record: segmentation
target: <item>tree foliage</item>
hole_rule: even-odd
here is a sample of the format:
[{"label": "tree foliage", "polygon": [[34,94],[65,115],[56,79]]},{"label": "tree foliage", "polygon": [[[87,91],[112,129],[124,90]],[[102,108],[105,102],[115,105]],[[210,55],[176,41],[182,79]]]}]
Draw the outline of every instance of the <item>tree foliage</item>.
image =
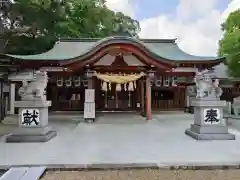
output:
[{"label": "tree foliage", "polygon": [[119,12],[114,12],[107,8],[105,4],[105,0],[27,0],[15,0],[15,3],[9,3],[6,5],[1,7],[0,12],[3,22],[8,31],[2,35],[9,41],[8,45],[5,52],[15,54],[29,54],[40,53],[50,49],[55,41],[60,37],[87,38],[102,38],[104,37],[118,34],[119,35],[126,34],[130,36],[137,36],[140,29],[138,21],[134,20],[127,16]]},{"label": "tree foliage", "polygon": [[224,35],[219,44],[220,46],[219,50],[219,54],[222,56],[225,56],[227,59],[226,64],[228,65],[229,73],[231,76],[236,77],[240,77],[240,10],[238,10],[236,11],[231,13],[227,19],[222,25],[222,30],[224,31]]}]

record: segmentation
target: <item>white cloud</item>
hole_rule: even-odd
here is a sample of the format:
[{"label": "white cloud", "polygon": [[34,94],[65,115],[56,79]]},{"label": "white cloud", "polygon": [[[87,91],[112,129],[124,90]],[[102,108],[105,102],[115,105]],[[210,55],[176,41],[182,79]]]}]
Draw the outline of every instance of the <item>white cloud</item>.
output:
[{"label": "white cloud", "polygon": [[[176,18],[173,18],[169,15],[160,15],[157,17],[148,18],[140,21],[141,31],[139,35],[143,38],[178,38],[178,43],[180,47],[185,51],[191,54],[198,55],[215,56],[217,52],[218,46],[218,42],[222,36],[221,24],[231,12],[240,8],[240,0],[234,0],[230,2],[227,9],[222,13],[215,8],[216,3],[221,0],[208,0],[207,3],[203,3],[203,1],[199,0],[179,0],[179,3],[175,10],[176,12]],[[134,18],[134,13],[136,9],[131,0],[107,0],[108,7],[116,11],[120,11]]]},{"label": "white cloud", "polygon": [[232,0],[230,4],[229,2],[228,8],[223,12],[222,19],[223,21],[226,20],[226,19],[230,13],[234,11],[239,9],[240,7],[240,0],[233,0],[233,2]]},{"label": "white cloud", "polygon": [[213,8],[216,4],[216,1],[218,0],[208,0],[208,2],[206,3],[204,3],[200,0],[194,0],[196,1],[190,0],[178,0],[180,1],[176,9],[177,13],[177,16],[179,20],[187,20],[193,16],[200,16],[206,13],[207,13],[212,10],[212,6]]},{"label": "white cloud", "polygon": [[135,8],[133,4],[129,2],[131,1],[127,0],[106,0],[106,4],[108,7],[109,8],[115,11],[118,11],[123,13],[131,17],[134,17]]},{"label": "white cloud", "polygon": [[[221,23],[225,20],[224,18],[228,16],[229,13],[240,8],[240,0],[234,0],[229,4],[227,9],[222,13],[215,9],[216,0],[208,0],[207,4],[199,0],[195,1],[191,0],[180,0],[179,4],[176,10],[177,15],[175,19],[170,18],[168,15],[162,15],[160,16],[142,20],[140,23],[142,30],[139,37],[150,38],[169,38],[174,37],[178,38],[178,43],[181,48],[188,53],[198,55],[215,56],[217,52],[218,46],[218,42],[222,35],[221,27]],[[193,17],[198,17],[194,20]]]}]

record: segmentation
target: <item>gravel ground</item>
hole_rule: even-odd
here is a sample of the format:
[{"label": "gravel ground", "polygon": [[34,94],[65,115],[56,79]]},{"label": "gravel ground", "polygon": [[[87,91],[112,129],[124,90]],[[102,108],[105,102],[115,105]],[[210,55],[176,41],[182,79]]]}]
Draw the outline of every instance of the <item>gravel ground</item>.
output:
[{"label": "gravel ground", "polygon": [[168,170],[146,169],[140,169],[138,170],[120,170],[98,171],[49,171],[43,176],[41,180],[240,180],[240,170]]}]

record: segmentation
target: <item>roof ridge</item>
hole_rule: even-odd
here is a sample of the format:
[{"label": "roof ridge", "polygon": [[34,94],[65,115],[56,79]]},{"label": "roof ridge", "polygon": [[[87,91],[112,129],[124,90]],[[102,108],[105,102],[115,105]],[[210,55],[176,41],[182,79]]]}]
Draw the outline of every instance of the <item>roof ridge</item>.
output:
[{"label": "roof ridge", "polygon": [[59,40],[57,41],[64,42],[69,42],[73,41],[78,42],[95,42],[101,40],[101,38],[59,38]]},{"label": "roof ridge", "polygon": [[137,39],[133,37],[119,36],[108,36],[110,37],[102,38],[63,38],[65,37],[59,38],[59,40],[57,41],[64,42],[74,42],[72,41],[77,42],[95,42],[103,40],[112,39],[116,39],[116,40],[118,39],[129,40],[133,39],[131,40],[138,40],[145,43],[175,43],[177,39],[178,38],[170,39],[144,39],[146,38],[140,39],[142,38],[138,39]]},{"label": "roof ridge", "polygon": [[175,39],[140,39],[140,41],[147,43],[175,43],[177,39],[178,38],[173,38]]}]

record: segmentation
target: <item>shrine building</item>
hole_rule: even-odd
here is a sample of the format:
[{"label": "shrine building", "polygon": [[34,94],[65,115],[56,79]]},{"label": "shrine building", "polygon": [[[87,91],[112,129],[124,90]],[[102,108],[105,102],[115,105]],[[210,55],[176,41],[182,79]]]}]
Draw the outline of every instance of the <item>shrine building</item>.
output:
[{"label": "shrine building", "polygon": [[14,55],[6,54],[5,56],[17,70],[7,75],[10,82],[9,99],[9,110],[13,115],[17,110],[14,106],[14,101],[20,100],[17,92],[23,79],[30,80],[36,70],[47,71],[49,79],[46,91],[47,99],[53,102],[50,111],[84,111],[85,89],[95,89],[95,106],[96,112],[111,111],[133,111],[146,113],[146,118],[151,120],[151,115],[153,111],[161,111],[182,110],[190,104],[190,99],[187,90],[187,86],[192,83],[196,71],[206,69],[211,69],[224,61],[224,58],[198,56],[190,55],[179,48],[175,39],[140,39],[119,36],[115,37],[109,37],[102,39],[60,39],[55,44],[52,49],[41,54],[29,55]]}]

